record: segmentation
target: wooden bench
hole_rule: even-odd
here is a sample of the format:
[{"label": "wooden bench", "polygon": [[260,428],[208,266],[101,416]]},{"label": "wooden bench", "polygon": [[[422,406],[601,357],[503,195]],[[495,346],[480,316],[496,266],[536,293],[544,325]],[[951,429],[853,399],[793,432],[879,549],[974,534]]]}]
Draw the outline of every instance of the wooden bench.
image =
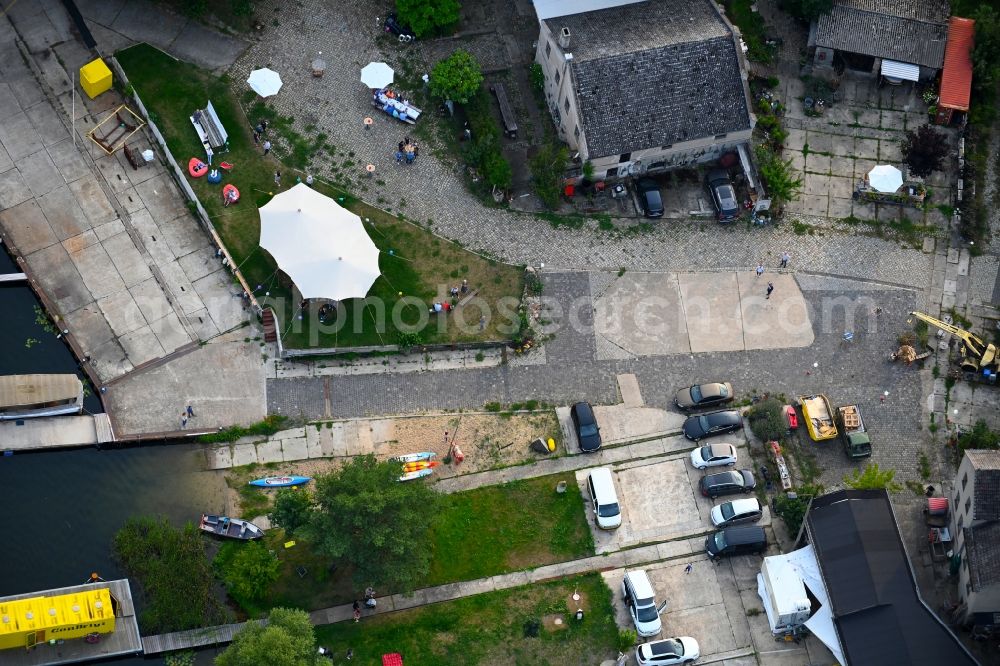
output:
[{"label": "wooden bench", "polygon": [[500,110],[502,123],[504,128],[504,134],[509,138],[516,139],[518,129],[514,113],[507,98],[506,92],[502,83],[498,83],[491,86],[491,90],[495,95],[498,101]]}]

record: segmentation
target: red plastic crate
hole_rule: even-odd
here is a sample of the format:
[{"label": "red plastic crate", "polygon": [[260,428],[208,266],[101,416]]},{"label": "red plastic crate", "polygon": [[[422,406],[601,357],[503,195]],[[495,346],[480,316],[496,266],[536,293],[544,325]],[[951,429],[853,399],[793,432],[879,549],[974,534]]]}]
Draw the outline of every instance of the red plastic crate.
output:
[{"label": "red plastic crate", "polygon": [[397,653],[391,653],[382,655],[382,666],[403,666],[403,662],[401,654]]}]

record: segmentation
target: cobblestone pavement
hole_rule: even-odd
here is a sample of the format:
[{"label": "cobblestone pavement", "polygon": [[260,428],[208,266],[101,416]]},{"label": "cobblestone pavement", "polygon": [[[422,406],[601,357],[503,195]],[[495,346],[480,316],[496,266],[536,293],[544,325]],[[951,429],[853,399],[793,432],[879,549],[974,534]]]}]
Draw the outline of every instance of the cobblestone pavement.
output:
[{"label": "cobblestone pavement", "polygon": [[[919,302],[917,293],[903,289],[844,289],[843,281],[814,277],[801,281],[803,293],[816,309],[813,324],[816,341],[810,347],[784,350],[671,355],[612,361],[596,361],[592,323],[587,312],[580,312],[581,330],[568,331],[560,320],[554,337],[545,344],[547,364],[539,366],[505,366],[455,371],[340,377],[331,399],[332,418],[403,413],[435,409],[473,408],[490,401],[511,402],[532,399],[563,405],[580,399],[602,404],[618,402],[616,374],[636,373],[646,405],[670,409],[673,394],[679,386],[722,378],[734,382],[740,396],[762,391],[780,392],[790,396],[824,391],[835,404],[859,403],[875,442],[873,461],[898,471],[900,479],[919,479],[918,463],[912,442],[921,440],[920,403],[931,388],[922,386],[917,369],[887,362],[899,333],[907,328],[906,315]],[[269,379],[268,384],[268,412],[312,419],[325,417],[323,378]],[[839,483],[844,474],[855,468],[835,442],[816,444],[803,439],[804,447],[815,456],[828,488]],[[587,273],[546,274],[545,294],[564,306],[590,290]],[[845,307],[854,304],[860,313],[852,323],[845,323]],[[845,343],[841,336],[848,327],[856,333],[853,342]],[[870,314],[876,305],[884,309],[881,315]],[[890,395],[883,404],[880,399],[887,389]]]},{"label": "cobblestone pavement", "polygon": [[[510,262],[578,269],[692,270],[754,266],[761,259],[773,266],[782,251],[790,251],[796,269],[909,285],[924,285],[930,265],[929,257],[892,241],[857,235],[850,227],[794,236],[789,225],[772,228],[723,228],[705,222],[673,222],[658,225],[646,233],[601,232],[593,225],[579,229],[557,228],[531,215],[485,207],[466,190],[456,165],[426,149],[412,166],[396,165],[393,156],[396,145],[410,129],[369,107],[367,91],[359,82],[359,69],[372,60],[384,60],[401,72],[404,64],[418,72],[425,52],[440,56],[443,44],[465,47],[468,40],[462,38],[403,46],[383,38],[377,18],[383,16],[388,3],[372,5],[355,1],[333,5],[317,0],[305,0],[292,6],[275,2],[257,3],[261,16],[275,16],[260,42],[254,43],[229,71],[238,96],[245,92],[243,81],[251,69],[266,65],[281,72],[285,83],[281,93],[270,102],[280,113],[294,117],[297,130],[303,134],[326,133],[339,154],[333,161],[323,160],[316,172],[328,180],[351,180],[350,187],[366,200],[406,214],[409,219],[431,224],[432,231],[459,241],[470,250],[483,251]],[[320,51],[331,65],[323,78],[312,78],[308,64]],[[531,8],[525,0],[510,4],[512,21]],[[376,179],[360,179],[360,169],[369,162],[376,166]],[[368,115],[376,119],[372,130],[366,131],[361,120]],[[433,113],[426,113],[420,124],[437,122]]]}]

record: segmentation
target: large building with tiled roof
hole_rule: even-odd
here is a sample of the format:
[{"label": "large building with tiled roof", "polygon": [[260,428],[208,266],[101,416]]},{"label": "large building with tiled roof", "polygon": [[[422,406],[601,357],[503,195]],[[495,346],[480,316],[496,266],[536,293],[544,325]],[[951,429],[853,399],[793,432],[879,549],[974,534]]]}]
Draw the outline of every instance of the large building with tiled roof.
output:
[{"label": "large building with tiled roof", "polygon": [[632,0],[585,0],[559,3],[548,0],[534,0],[541,27],[535,56],[545,75],[545,97],[561,138],[585,161],[590,161],[598,178],[611,178],[665,170],[711,161],[749,140],[754,121],[751,111],[744,64],[735,31],[711,0]]},{"label": "large building with tiled roof", "polygon": [[994,619],[1000,616],[1000,451],[971,449],[966,451],[955,478],[954,487],[952,526],[954,534],[953,551],[958,570],[958,592],[960,604],[955,614],[957,619],[970,624],[995,625]]}]

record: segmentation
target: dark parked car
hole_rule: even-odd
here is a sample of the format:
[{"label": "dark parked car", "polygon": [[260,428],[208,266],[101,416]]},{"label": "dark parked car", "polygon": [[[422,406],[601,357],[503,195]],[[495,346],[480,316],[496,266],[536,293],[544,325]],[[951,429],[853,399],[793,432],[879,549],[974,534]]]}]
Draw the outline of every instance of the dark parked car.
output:
[{"label": "dark parked car", "polygon": [[731,383],[716,382],[696,385],[681,389],[676,394],[674,403],[677,407],[685,411],[715,406],[733,401],[733,388]]},{"label": "dark parked car", "polygon": [[714,559],[726,556],[752,553],[761,554],[766,550],[767,546],[766,534],[763,528],[758,526],[749,526],[747,527],[731,527],[719,530],[707,538],[705,544],[707,554]]},{"label": "dark parked car", "polygon": [[750,493],[755,489],[756,483],[751,471],[745,470],[719,472],[706,475],[699,481],[699,488],[702,495],[714,499],[720,496],[741,493]]},{"label": "dark parked car", "polygon": [[733,432],[742,428],[742,418],[739,412],[735,410],[726,410],[688,417],[683,424],[683,433],[689,440],[698,441],[704,438]]},{"label": "dark parked car", "polygon": [[663,217],[664,209],[660,192],[659,187],[655,181],[651,179],[645,178],[637,182],[636,187],[641,205],[645,216],[654,219]]},{"label": "dark parked car", "polygon": [[726,171],[722,169],[713,169],[707,174],[706,182],[720,222],[728,222],[733,221],[739,217],[741,212],[740,205],[736,195],[735,190]]},{"label": "dark parked car", "polygon": [[406,42],[413,41],[416,37],[411,28],[400,23],[395,13],[390,13],[385,20],[384,25],[385,31],[397,36],[400,42]]},{"label": "dark parked car", "polygon": [[573,405],[570,413],[581,450],[585,452],[595,452],[601,447],[601,437],[591,405],[585,402],[580,402]]}]

